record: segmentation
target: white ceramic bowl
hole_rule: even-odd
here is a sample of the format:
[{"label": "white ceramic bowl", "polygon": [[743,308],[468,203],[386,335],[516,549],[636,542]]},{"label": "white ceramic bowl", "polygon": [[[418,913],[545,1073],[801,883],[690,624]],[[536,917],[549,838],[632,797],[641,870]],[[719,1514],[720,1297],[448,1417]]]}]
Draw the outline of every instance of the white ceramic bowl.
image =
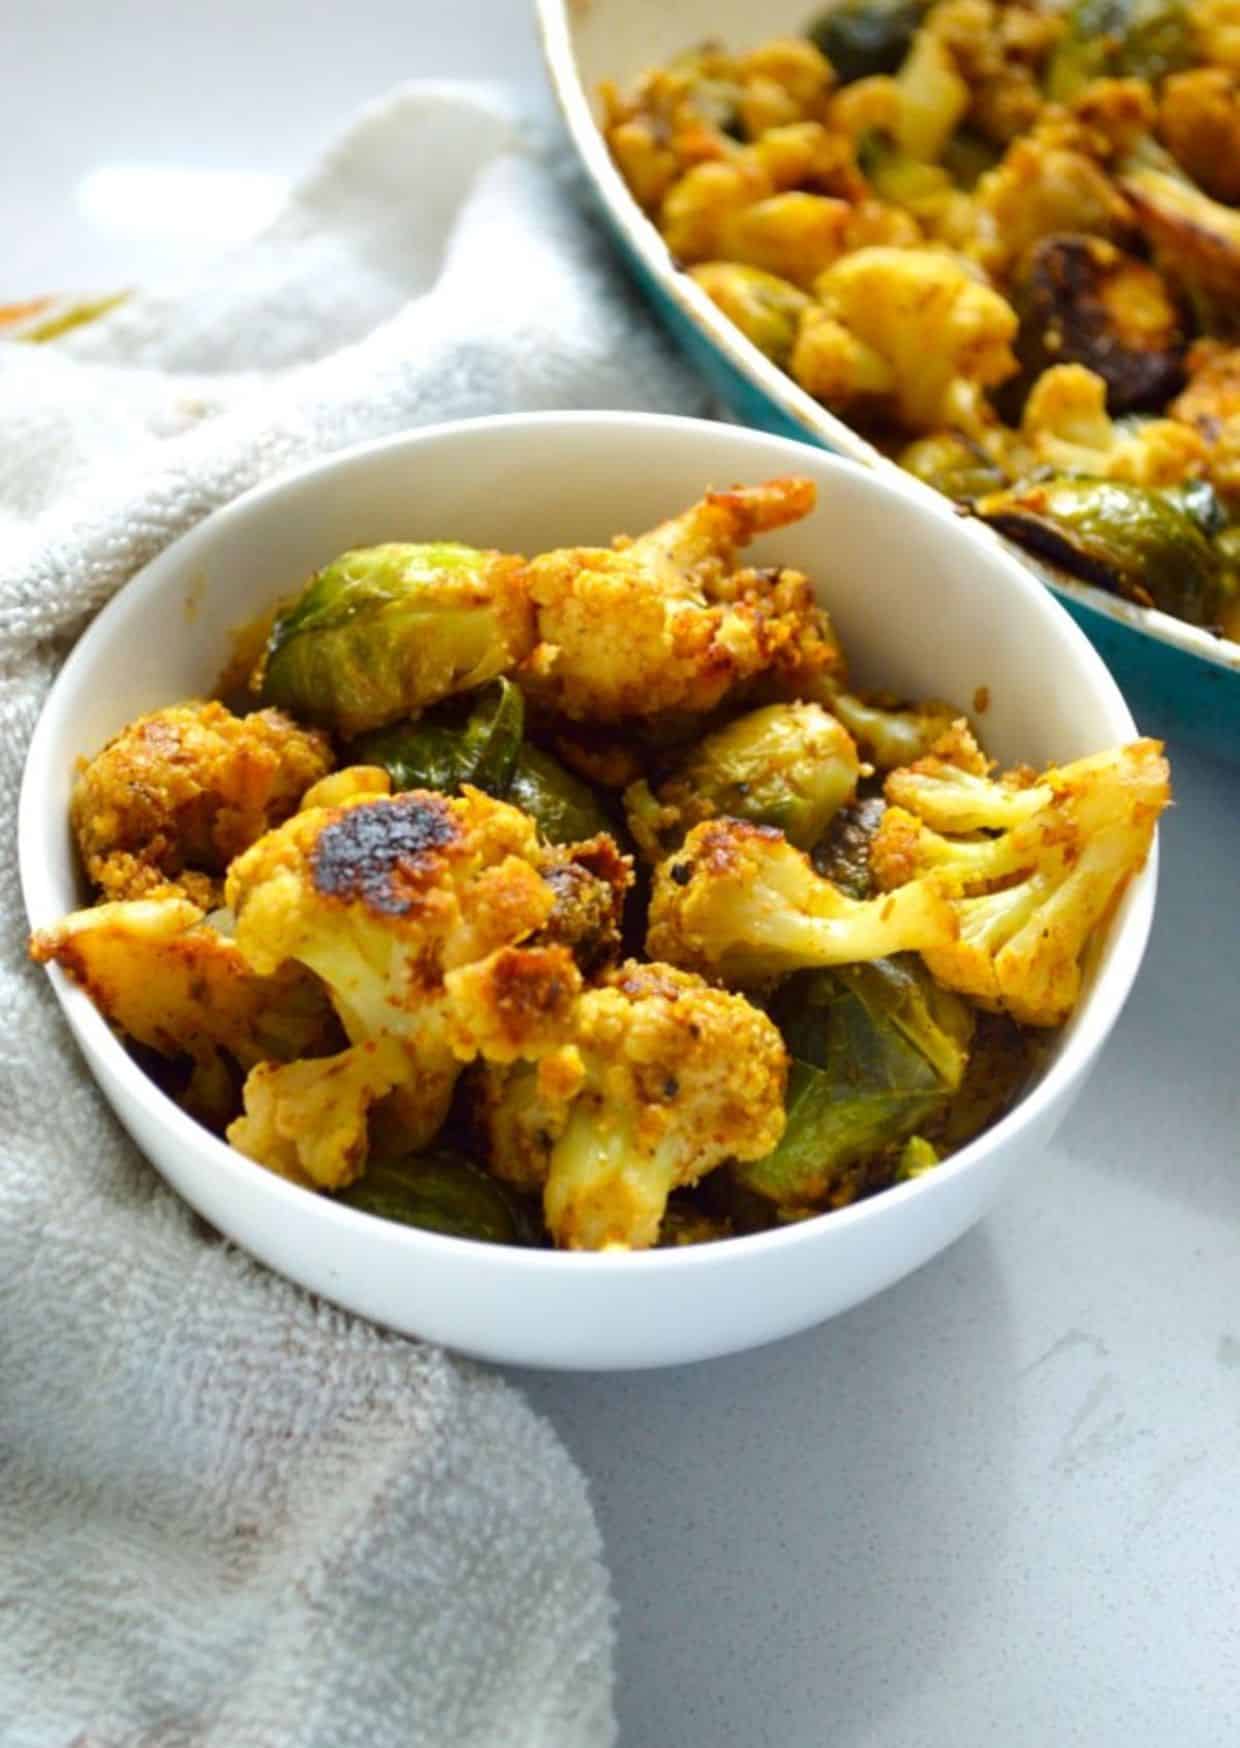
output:
[{"label": "white ceramic bowl", "polygon": [[[30,747],[19,813],[21,872],[31,926],[47,926],[85,899],[66,816],[74,764],[138,713],[209,689],[229,653],[231,632],[344,548],[394,539],[448,538],[527,551],[639,530],[693,500],[704,488],[801,471],[817,480],[821,503],[812,518],[758,544],[762,562],[791,562],[814,576],[862,680],[969,701],[983,684],[991,694],[984,735],[1002,760],[1059,761],[1132,737],[1133,721],[1101,661],[1062,609],[1014,561],[972,537],[947,508],[894,491],[880,476],[797,443],[728,426],[629,414],[576,414],[497,418],[431,429],[341,454],[254,491],[212,517],[147,567],[100,615],[70,656],[50,696]],[[1089,976],[1086,994],[1042,1079],[1013,1113],[929,1176],[824,1218],[720,1244],[635,1255],[572,1255],[489,1246],[388,1224],[291,1185],[237,1154],[186,1116],[141,1073],[84,994],[50,972],[76,1040],[120,1119],[167,1180],[215,1226],[279,1272],[370,1319],[489,1359],[550,1367],[636,1368],[739,1351],[811,1325],[863,1300],[932,1257],[980,1216],[1012,1172],[1032,1163],[1088,1073],[1124,1002],[1144,950],[1155,893],[1154,860],[1127,893]]]},{"label": "white ceramic bowl", "polygon": [[[608,153],[597,123],[597,89],[605,78],[625,88],[643,72],[708,39],[742,50],[778,35],[797,35],[834,0],[678,0],[534,0],[547,69],[568,130],[627,263],[662,321],[732,410],[748,424],[818,444],[883,471],[912,493],[933,497],[933,489],[906,474],[763,355],[688,276],[677,269],[656,227],[636,203]],[[1213,755],[1240,756],[1240,644],[1080,581],[1022,552],[1019,559],[1054,589],[1093,639],[1139,711],[1149,713],[1161,732],[1202,745]],[[979,529],[982,538],[1012,554],[1019,552],[990,529]]]}]

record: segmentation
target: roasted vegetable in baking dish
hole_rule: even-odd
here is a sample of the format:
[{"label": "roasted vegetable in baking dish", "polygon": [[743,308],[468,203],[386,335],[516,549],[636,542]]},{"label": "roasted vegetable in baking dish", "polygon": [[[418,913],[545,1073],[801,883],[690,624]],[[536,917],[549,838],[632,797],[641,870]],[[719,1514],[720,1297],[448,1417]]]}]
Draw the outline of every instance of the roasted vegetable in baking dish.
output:
[{"label": "roasted vegetable in baking dish", "polygon": [[[602,127],[616,162],[677,262],[765,356],[885,453],[966,508],[991,498],[1021,505],[1047,483],[1084,476],[1115,483],[1116,491],[1086,491],[1091,545],[1054,533],[1064,519],[1005,510],[996,527],[1074,575],[1217,632],[1233,628],[1230,596],[1210,575],[1232,576],[1228,527],[1206,534],[1213,550],[1186,552],[1188,576],[1177,583],[1157,557],[1134,569],[1135,543],[1161,553],[1175,540],[1155,499],[1131,499],[1123,487],[1155,492],[1210,481],[1228,518],[1240,512],[1240,415],[1213,415],[1193,363],[1209,354],[1211,381],[1240,381],[1240,55],[1228,0],[917,0],[847,0],[806,22],[806,36],[732,54],[723,45],[645,74],[626,92],[605,88]],[[729,126],[712,121],[708,91],[732,92]]]}]

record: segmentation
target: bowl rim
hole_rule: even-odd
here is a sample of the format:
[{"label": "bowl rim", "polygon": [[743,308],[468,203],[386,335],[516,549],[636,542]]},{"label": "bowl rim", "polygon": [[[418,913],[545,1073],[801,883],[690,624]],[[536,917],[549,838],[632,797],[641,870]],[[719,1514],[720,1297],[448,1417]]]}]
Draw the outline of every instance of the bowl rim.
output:
[{"label": "bowl rim", "polygon": [[[729,1256],[779,1252],[815,1242],[815,1235],[868,1225],[982,1165],[1015,1143],[1080,1084],[1121,1013],[1144,956],[1153,917],[1159,855],[1157,833],[1146,864],[1127,887],[1108,925],[1114,932],[1073,1034],[1055,1061],[1007,1114],[927,1175],[811,1219],[714,1243],[626,1253],[575,1252],[492,1244],[384,1221],[290,1182],[242,1155],[189,1116],[144,1073],[87,995],[55,965],[45,967],[65,1017],[96,1081],[110,1099],[103,1077],[181,1150],[195,1155],[236,1191],[239,1202],[255,1198],[357,1235],[366,1231],[410,1255],[472,1255],[520,1277],[545,1270],[662,1275],[714,1266]],[[110,598],[79,637],[45,696],[26,754],[17,812],[19,877],[29,925],[44,928],[62,915],[47,854],[54,823],[45,803],[55,748],[83,683],[109,643],[113,625],[193,570],[223,529],[311,482],[364,469],[373,459],[483,432],[596,426],[637,429],[659,426],[685,435],[726,430],[738,443],[786,450],[789,467],[806,466],[804,445],[791,438],[684,416],[622,411],[567,411],[486,415],[390,434],[283,470],[215,510],[146,564]],[[1025,568],[996,545],[988,558],[1031,612],[1053,620],[1107,709],[1116,741],[1136,738],[1137,728],[1114,679],[1082,630]],[[848,458],[816,449],[811,466],[845,474],[879,497],[893,493],[892,481]],[[911,512],[939,521],[965,549],[970,537],[946,501],[909,499]]]},{"label": "bowl rim", "polygon": [[[575,0],[533,0],[540,45],[560,112],[580,158],[611,219],[666,297],[723,355],[728,363],[819,445],[876,469],[912,496],[938,499],[934,488],[905,471],[815,399],[761,352],[688,275],[677,268],[657,227],[637,203],[608,152],[577,65],[570,15]],[[1006,539],[984,523],[973,521],[976,535],[1013,556],[1051,589],[1085,609],[1229,673],[1240,673],[1240,642],[1190,624],[1156,608],[1139,606],[1058,570]]]}]

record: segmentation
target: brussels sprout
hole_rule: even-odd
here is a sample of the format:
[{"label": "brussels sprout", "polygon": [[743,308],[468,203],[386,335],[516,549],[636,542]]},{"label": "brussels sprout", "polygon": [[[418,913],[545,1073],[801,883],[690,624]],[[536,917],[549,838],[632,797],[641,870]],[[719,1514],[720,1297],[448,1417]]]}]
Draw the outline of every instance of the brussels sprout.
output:
[{"label": "brussels sprout", "polygon": [[1072,573],[1142,605],[1156,607],[1197,625],[1215,622],[1221,600],[1222,568],[1217,552],[1192,515],[1166,491],[1118,482],[1060,477],[1044,483],[1027,483],[984,499],[975,506],[975,513],[997,530]]},{"label": "brussels sprout", "polygon": [[793,1059],[790,1071],[785,1134],[774,1151],[761,1160],[733,1168],[739,1183],[782,1204],[804,1205],[859,1194],[863,1184],[850,1175],[923,1128],[943,1107],[964,1076],[974,1016],[967,1004],[937,986],[915,958],[902,958],[793,976],[782,985],[771,1004],[771,1015],[780,1026]]},{"label": "brussels sprout", "polygon": [[998,489],[1007,482],[1004,473],[973,440],[960,433],[943,432],[916,440],[899,455],[899,463],[903,468],[955,501],[967,503]]},{"label": "brussels sprout", "polygon": [[444,706],[416,720],[374,731],[355,740],[350,751],[359,759],[388,771],[394,790],[427,789],[455,793],[465,782],[501,798],[507,791],[520,750],[524,728],[524,699],[518,686],[502,677],[480,691],[469,715],[462,721],[456,704]]},{"label": "brussels sprout", "polygon": [[967,1065],[961,1082],[930,1134],[942,1155],[952,1153],[994,1124],[1015,1102],[1028,1085],[1048,1044],[1045,1039],[1034,1040],[1007,1015],[981,1012],[975,1015],[976,1023]]},{"label": "brussels sprout", "polygon": [[333,728],[348,736],[409,716],[452,694],[473,689],[510,667],[533,646],[532,612],[523,589],[524,568],[520,559],[449,543],[413,545],[391,543],[347,553],[316,575],[293,605],[277,617],[268,640],[261,686],[263,701],[286,708],[298,718]]},{"label": "brussels sprout", "polygon": [[1222,338],[1240,336],[1240,212],[1213,200],[1180,177],[1144,167],[1120,178],[1119,187],[1133,210],[1139,228],[1153,252],[1160,269],[1169,276],[1188,299],[1200,329]]},{"label": "brussels sprout", "polygon": [[[1174,486],[1162,488],[1168,500],[1183,510],[1206,536],[1212,538],[1221,535],[1228,527],[1228,512],[1213,485],[1207,479],[1189,479]],[[1216,541],[1216,550],[1223,552],[1223,542]],[[1229,532],[1240,533],[1240,529]]]},{"label": "brussels sprout", "polygon": [[570,844],[582,842],[600,833],[616,834],[616,825],[588,784],[572,774],[550,754],[528,742],[519,751],[504,798],[527,813],[534,821],[544,839],[552,844]]},{"label": "brussels sprout", "polygon": [[806,33],[829,61],[841,85],[872,75],[894,73],[903,62],[918,26],[921,7],[910,0],[844,0],[843,4],[829,8],[811,23]]},{"label": "brussels sprout", "polygon": [[351,1207],[387,1220],[454,1236],[492,1243],[513,1244],[522,1242],[521,1227],[509,1199],[499,1184],[461,1156],[443,1149],[431,1153],[369,1164],[363,1178],[340,1193],[336,1199]]},{"label": "brussels sprout", "polygon": [[870,846],[886,808],[886,802],[880,794],[860,798],[837,814],[826,834],[814,850],[812,859],[817,872],[829,879],[848,897],[858,900],[868,899],[875,889],[869,861]]},{"label": "brussels sprout", "polygon": [[1077,0],[1067,15],[1066,27],[1049,62],[1046,79],[1046,93],[1052,102],[1069,103],[1093,80],[1104,76],[1131,77],[1156,83],[1171,72],[1190,66],[1197,59],[1188,10],[1181,0]]},{"label": "brussels sprout", "polygon": [[760,268],[733,262],[708,262],[691,268],[688,273],[755,346],[782,368],[787,366],[796,337],[801,313],[812,304],[813,298],[794,284]]},{"label": "brussels sprout", "polygon": [[856,747],[842,724],[818,704],[775,704],[747,713],[702,739],[653,794],[644,781],[630,787],[624,796],[632,834],[651,861],[675,850],[689,829],[704,819],[724,815],[778,828],[799,848],[810,849],[839,808],[853,797],[860,772]]},{"label": "brussels sprout", "polygon": [[1078,233],[1045,236],[1034,247],[1012,297],[1021,322],[1014,348],[1023,368],[1021,383],[1026,389],[1044,369],[1056,364],[1080,363],[1107,383],[1107,407],[1112,414],[1160,407],[1183,386],[1186,337],[1179,309],[1159,272],[1103,239]]}]

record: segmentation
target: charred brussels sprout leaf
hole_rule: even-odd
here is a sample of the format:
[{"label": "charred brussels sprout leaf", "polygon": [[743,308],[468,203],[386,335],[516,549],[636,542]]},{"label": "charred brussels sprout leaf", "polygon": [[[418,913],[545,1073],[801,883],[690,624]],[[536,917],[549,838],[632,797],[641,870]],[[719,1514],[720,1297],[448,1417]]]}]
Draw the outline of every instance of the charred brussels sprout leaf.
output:
[{"label": "charred brussels sprout leaf", "polygon": [[583,842],[599,833],[616,834],[616,824],[587,783],[573,775],[552,755],[526,742],[518,753],[504,798],[521,809],[533,819],[543,838],[550,843],[563,845]]},{"label": "charred brussels sprout leaf", "polygon": [[450,695],[475,688],[500,673],[524,655],[532,638],[520,560],[451,543],[412,545],[391,543],[344,554],[312,579],[297,601],[276,619],[267,646],[262,682],[263,701],[349,736],[416,713]]},{"label": "charred brussels sprout leaf", "polygon": [[522,1242],[523,1233],[508,1198],[497,1183],[460,1156],[443,1150],[429,1154],[370,1164],[363,1178],[336,1197],[344,1204],[383,1219],[457,1237],[492,1243],[513,1244]]},{"label": "charred brussels sprout leaf", "polygon": [[1214,538],[1228,528],[1228,513],[1212,484],[1206,479],[1190,479],[1172,487],[1164,488],[1168,500],[1182,509],[1207,537]]},{"label": "charred brussels sprout leaf", "polygon": [[395,791],[419,788],[455,793],[465,782],[501,798],[505,796],[521,747],[524,725],[524,701],[519,687],[503,677],[480,691],[469,715],[462,722],[458,708],[445,707],[413,722],[396,725],[358,738],[351,750],[360,761],[387,769]]},{"label": "charred brussels sprout leaf", "polygon": [[1045,483],[1026,484],[981,500],[976,506],[978,516],[1002,533],[1073,574],[1145,606],[1153,606],[1200,626],[1214,623],[1221,603],[1223,578],[1220,557],[1192,514],[1169,492],[1124,483],[1062,477]]},{"label": "charred brussels sprout leaf", "polygon": [[964,1077],[930,1134],[942,1155],[956,1150],[991,1126],[1012,1107],[1028,1085],[1048,1042],[1045,1038],[1034,1041],[1007,1015],[979,1013]]},{"label": "charred brussels sprout leaf", "polygon": [[798,287],[776,275],[756,267],[730,262],[709,262],[690,269],[690,276],[757,348],[783,368],[788,362],[796,339],[801,313],[812,305],[812,298]]},{"label": "charred brussels sprout leaf", "polygon": [[900,959],[797,975],[781,986],[770,1007],[793,1056],[787,1100],[787,1128],[777,1148],[763,1159],[734,1169],[739,1183],[781,1204],[804,1205],[848,1195],[855,1188],[847,1174],[901,1144],[942,1110],[964,1076],[973,1021],[972,1009],[937,986],[915,959]]},{"label": "charred brussels sprout leaf", "polygon": [[886,802],[880,794],[860,798],[838,814],[823,838],[815,848],[812,859],[817,872],[829,879],[848,897],[861,901],[873,895],[874,883],[869,861],[870,847],[886,808]]},{"label": "charred brussels sprout leaf", "polygon": [[921,7],[906,0],[844,0],[843,4],[827,9],[810,25],[807,34],[831,64],[841,85],[873,75],[894,73],[902,64],[918,27]]}]

